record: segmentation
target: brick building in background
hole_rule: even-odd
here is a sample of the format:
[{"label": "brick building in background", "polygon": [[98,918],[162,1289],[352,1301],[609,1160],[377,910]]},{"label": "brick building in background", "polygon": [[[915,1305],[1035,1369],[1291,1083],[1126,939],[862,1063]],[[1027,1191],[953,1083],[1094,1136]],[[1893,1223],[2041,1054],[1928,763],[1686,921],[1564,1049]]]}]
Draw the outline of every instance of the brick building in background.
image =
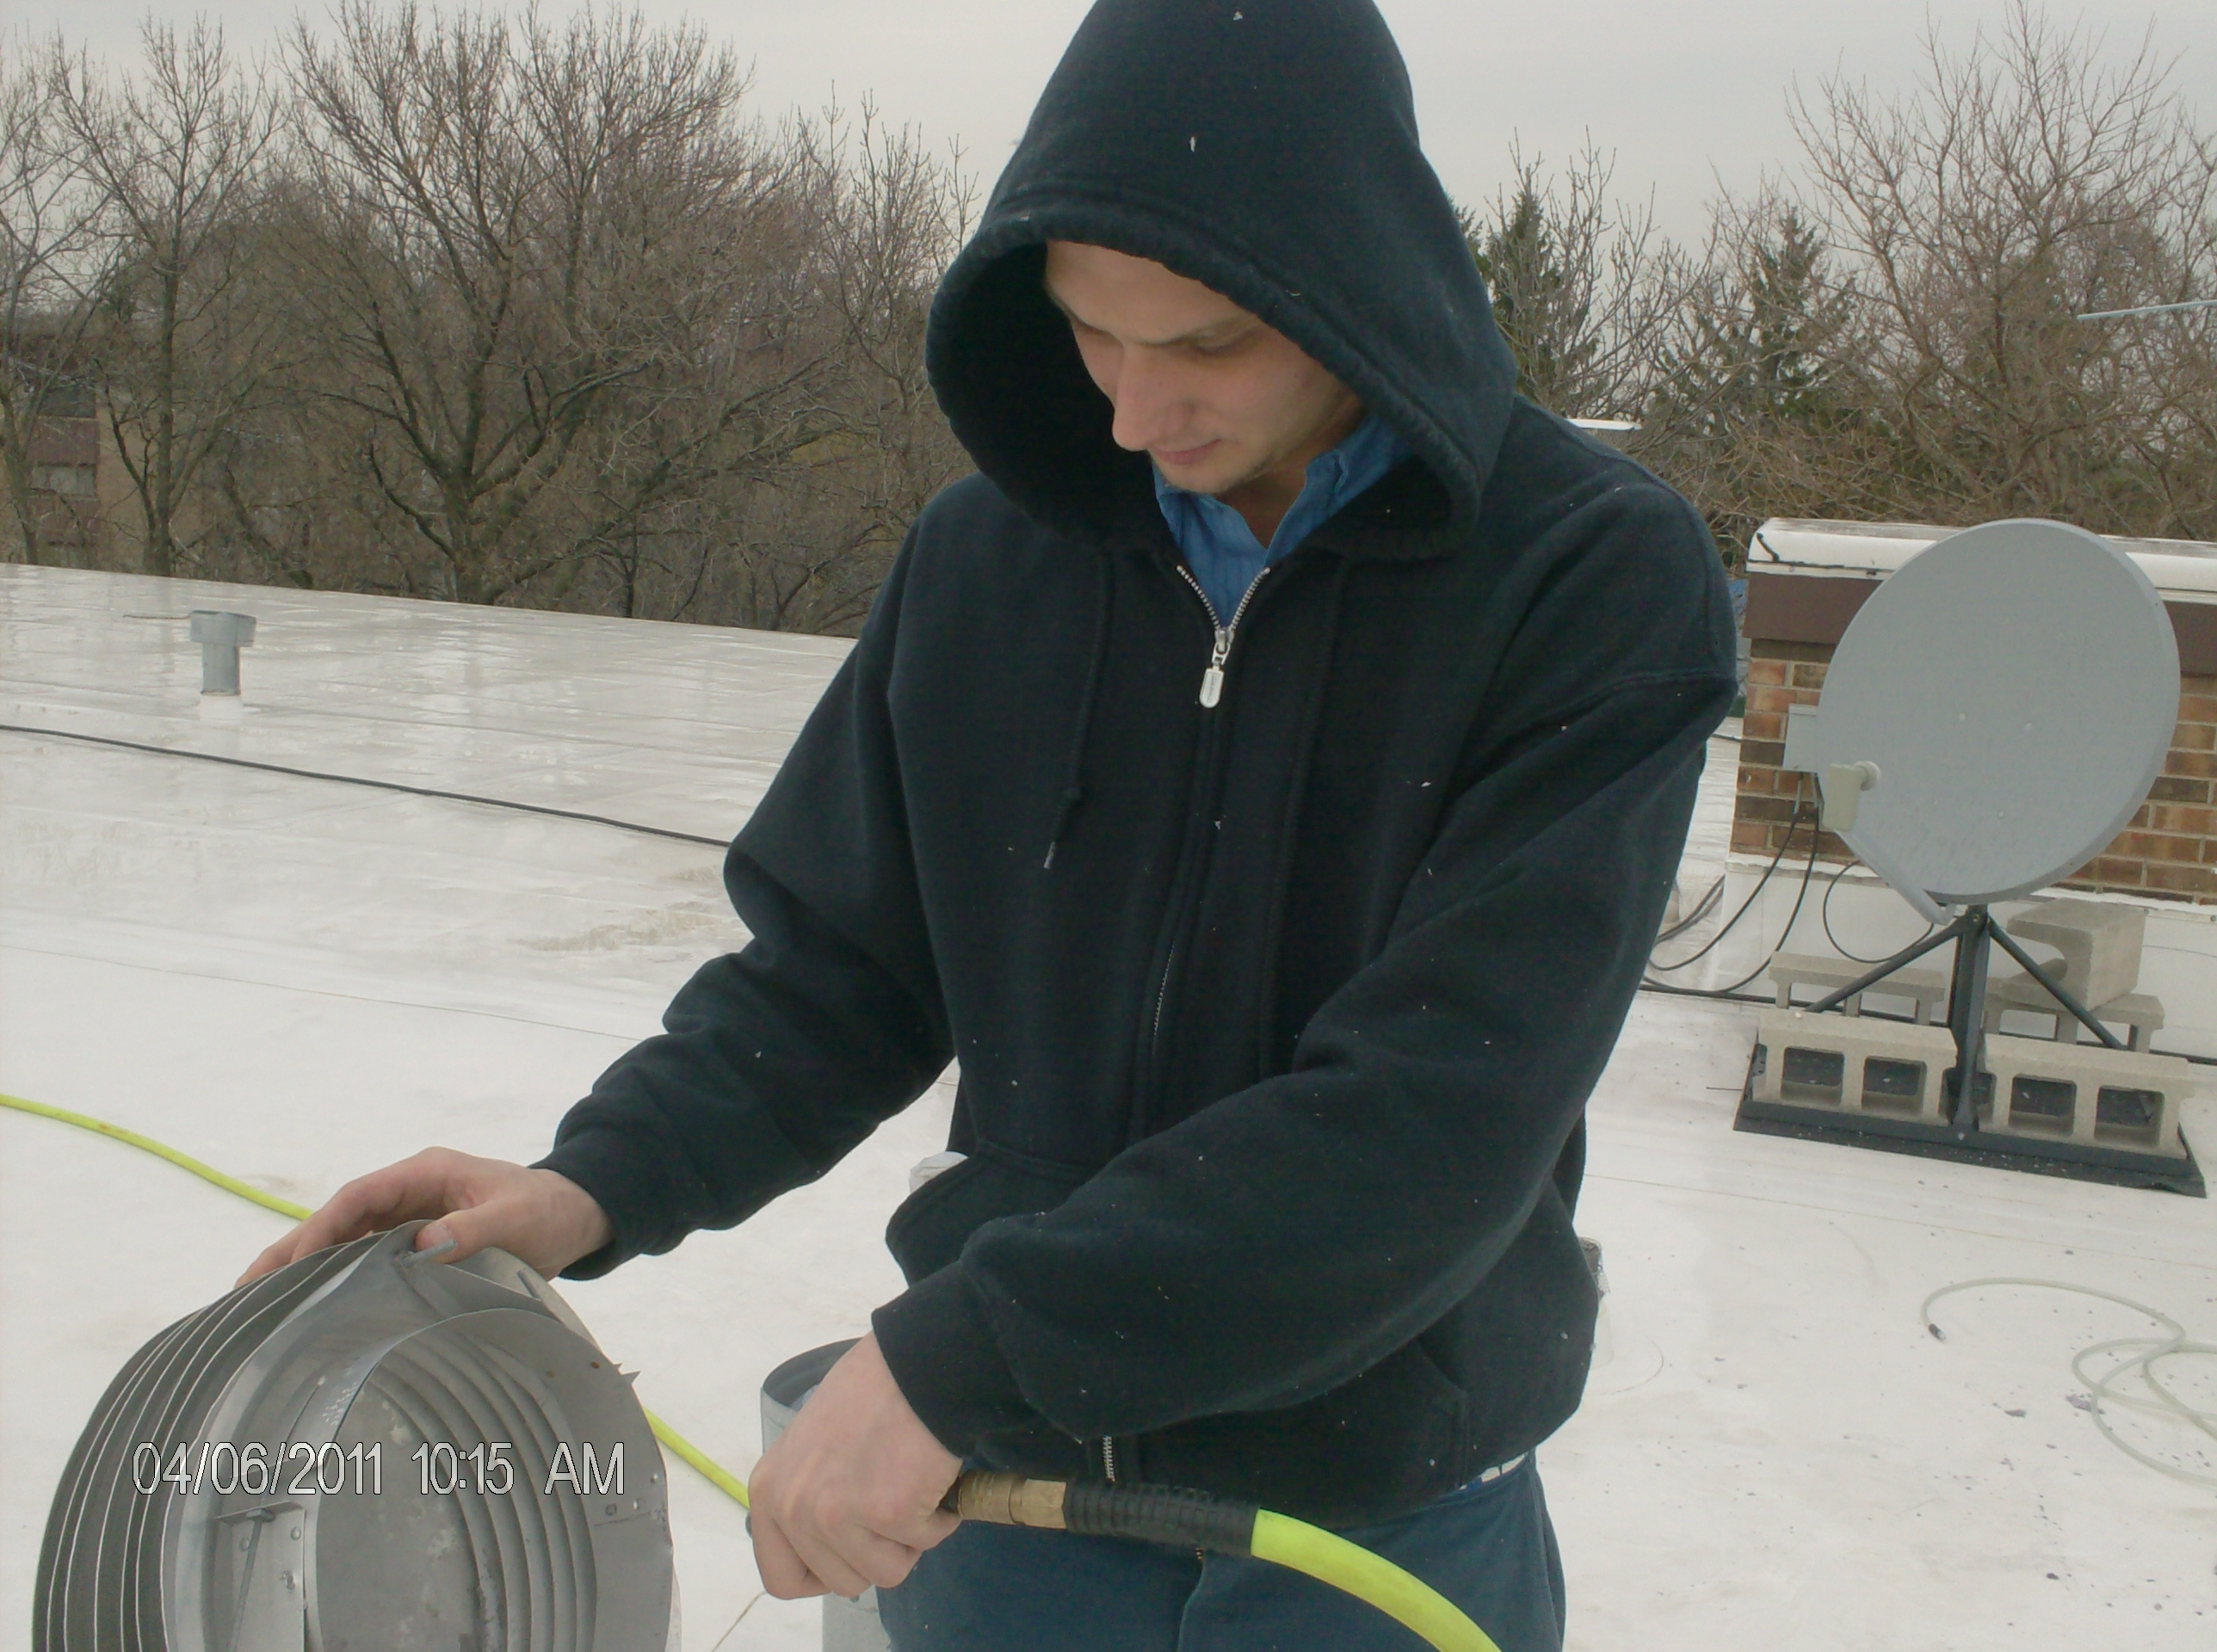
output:
[{"label": "brick building in background", "polygon": [[[10,558],[51,564],[98,566],[104,511],[102,483],[121,467],[103,462],[104,427],[90,381],[76,369],[74,344],[58,330],[34,318],[21,322],[0,354],[0,371],[9,373],[18,404],[36,404],[26,441],[29,501],[28,513],[21,512],[12,494],[13,467],[0,464],[0,542]],[[25,513],[30,517],[30,545],[19,545]]]},{"label": "brick building in background", "polygon": [[101,518],[101,424],[91,410],[89,392],[62,398],[65,412],[48,414],[35,422],[30,443],[32,496],[42,563],[93,566]]},{"label": "brick building in background", "polygon": [[[1917,525],[1772,521],[1757,532],[1749,551],[1745,632],[1751,653],[1730,848],[1742,857],[1806,856],[1817,803],[1811,777],[1782,768],[1788,706],[1816,704],[1834,648],[1856,613],[1888,573],[1949,530]],[[2134,557],[2164,597],[2177,636],[2181,668],[2179,719],[2164,772],[2129,825],[2105,850],[2064,883],[2070,888],[2217,906],[2217,546],[2176,540],[2111,540]],[[1853,853],[1831,834],[1819,834],[1819,863],[1852,862]]]}]

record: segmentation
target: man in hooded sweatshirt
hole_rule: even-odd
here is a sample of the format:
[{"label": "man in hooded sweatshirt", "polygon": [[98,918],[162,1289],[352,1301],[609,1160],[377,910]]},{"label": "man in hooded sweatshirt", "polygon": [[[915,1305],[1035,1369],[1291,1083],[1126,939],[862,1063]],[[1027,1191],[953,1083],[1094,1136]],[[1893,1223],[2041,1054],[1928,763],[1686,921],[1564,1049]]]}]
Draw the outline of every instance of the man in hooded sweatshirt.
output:
[{"label": "man in hooded sweatshirt", "polygon": [[1584,1162],[1583,1110],[1634,993],[1681,849],[1705,744],[1733,686],[1729,604],[1703,522],[1653,477],[1514,394],[1516,373],[1450,205],[1419,149],[1405,68],[1370,0],[1102,0],[1080,28],[930,314],[928,361],[939,402],[979,468],[921,514],[855,645],[728,856],[726,883],[752,942],[700,971],[650,1039],[604,1073],[531,1169],[435,1150],[353,1184],[257,1267],[411,1216],[436,1217],[418,1243],[497,1244],[578,1278],[736,1222],[819,1174],[958,1061],[952,1148],[966,1156],[901,1205],[886,1236],[907,1281],[753,1477],[757,1563],[775,1593],[880,1589],[885,1624],[900,1649],[1400,1648],[1407,1633],[1361,1602],[1251,1559],[954,1521],[938,1504],[962,1465],[1196,1488],[1337,1528],[1426,1578],[1514,1652],[1560,1645],[1563,1582],[1531,1453],[1578,1402],[1597,1303],[1571,1220]]}]

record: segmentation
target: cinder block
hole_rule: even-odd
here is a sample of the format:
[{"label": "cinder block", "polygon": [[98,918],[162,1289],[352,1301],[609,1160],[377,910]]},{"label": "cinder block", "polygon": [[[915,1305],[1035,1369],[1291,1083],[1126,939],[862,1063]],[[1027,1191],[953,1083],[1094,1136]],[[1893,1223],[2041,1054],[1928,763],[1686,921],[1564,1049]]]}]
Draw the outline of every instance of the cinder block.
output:
[{"label": "cinder block", "polygon": [[[2053,1040],[2062,1043],[2092,1042],[2075,1017],[2064,1009],[2046,989],[2022,972],[1990,979],[1984,1018],[1986,1032],[1998,1032],[2004,1013],[2013,1009],[2051,1016],[2053,1024]],[[2089,1006],[2097,1020],[2127,1027],[2128,1048],[2135,1051],[2147,1051],[2152,1033],[2165,1026],[2166,1017],[2164,1003],[2152,995],[2129,992],[2110,1001]]]},{"label": "cinder block", "polygon": [[1944,1028],[1791,1009],[1763,1011],[1759,1021],[1758,1045],[1763,1054],[1753,1091],[1757,1100],[1909,1119],[1936,1124],[1945,1122],[1943,1080],[1957,1057],[1953,1038]]},{"label": "cinder block", "polygon": [[[1848,985],[1868,971],[1869,965],[1835,957],[1781,952],[1774,957],[1768,969],[1779,1009],[1791,1008],[1793,988],[1800,985],[1828,994]],[[1873,996],[1908,998],[1914,1002],[1916,1019],[1922,1023],[1941,1020],[1950,988],[1948,974],[1941,971],[1909,966],[1899,970],[1866,990]],[[1860,1017],[1861,993],[1841,1006],[1849,1016]]]},{"label": "cinder block", "polygon": [[2195,1086],[2191,1066],[2183,1059],[2140,1051],[2117,1051],[2098,1045],[2074,1045],[1996,1035],[1985,1039],[1985,1068],[1993,1075],[1992,1112],[1985,1126],[2002,1132],[2184,1158],[2177,1128],[2179,1103]]},{"label": "cinder block", "polygon": [[2147,913],[2144,907],[2120,903],[2097,902],[2066,898],[2041,902],[2006,922],[2010,935],[2053,947],[2062,954],[2061,983],[2089,1005],[2104,1004],[2135,990],[2138,983]]}]

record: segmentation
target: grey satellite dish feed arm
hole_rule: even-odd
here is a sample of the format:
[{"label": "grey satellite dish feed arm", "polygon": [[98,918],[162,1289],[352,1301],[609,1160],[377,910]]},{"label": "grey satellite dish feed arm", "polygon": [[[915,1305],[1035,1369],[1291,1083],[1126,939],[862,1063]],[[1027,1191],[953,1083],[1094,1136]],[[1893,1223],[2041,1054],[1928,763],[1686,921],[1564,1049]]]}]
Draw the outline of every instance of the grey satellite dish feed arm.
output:
[{"label": "grey satellite dish feed arm", "polygon": [[[1865,760],[1852,762],[1821,764],[1818,780],[1819,813],[1818,829],[1841,837],[1862,861],[1898,892],[1914,912],[1930,925],[1942,926],[1950,922],[1950,913],[1901,867],[1884,842],[1857,830],[1862,792],[1874,791],[1882,782],[1883,774],[1877,763]],[[1795,744],[1815,740],[1817,724],[1814,708],[1795,707],[1806,715],[1789,718]],[[1788,767],[1793,767],[1793,749],[1790,745]],[[1819,768],[1819,760],[1809,759],[1812,767]]]},{"label": "grey satellite dish feed arm", "polygon": [[1922,888],[1902,869],[1887,847],[1856,832],[1853,826],[1837,833],[1858,857],[1899,893],[1917,916],[1932,925],[1944,925],[1950,921],[1948,909]]}]

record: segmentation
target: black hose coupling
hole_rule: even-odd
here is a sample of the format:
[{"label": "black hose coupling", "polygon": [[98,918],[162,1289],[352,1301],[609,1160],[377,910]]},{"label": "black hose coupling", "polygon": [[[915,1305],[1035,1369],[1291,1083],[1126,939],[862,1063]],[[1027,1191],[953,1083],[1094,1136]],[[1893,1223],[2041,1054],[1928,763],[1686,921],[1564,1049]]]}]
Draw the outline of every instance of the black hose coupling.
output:
[{"label": "black hose coupling", "polygon": [[1120,1485],[1095,1482],[1071,1482],[1064,1499],[1063,1513],[1067,1530],[1082,1534],[1120,1537],[1244,1556],[1250,1555],[1257,1508],[1253,1505],[1228,1501],[1199,1491],[1146,1484]]},{"label": "black hose coupling", "polygon": [[1014,1474],[974,1470],[961,1476],[942,1505],[963,1519],[1147,1541],[1184,1549],[1201,1549],[1244,1557],[1251,1554],[1257,1507],[1221,1500],[1203,1492],[1155,1485],[1033,1480]]}]

